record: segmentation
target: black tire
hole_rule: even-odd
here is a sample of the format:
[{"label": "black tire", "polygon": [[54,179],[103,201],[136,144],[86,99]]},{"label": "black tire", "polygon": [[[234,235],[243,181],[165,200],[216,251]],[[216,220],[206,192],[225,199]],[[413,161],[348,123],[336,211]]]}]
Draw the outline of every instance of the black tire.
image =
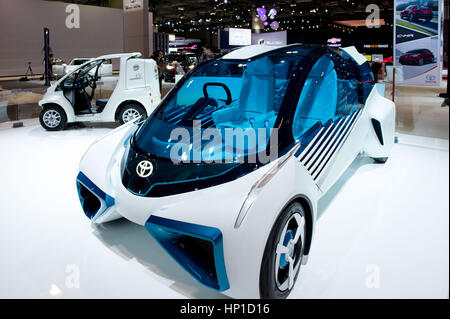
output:
[{"label": "black tire", "polygon": [[[260,273],[260,296],[264,299],[284,299],[289,295],[296,281],[300,271],[304,248],[304,244],[306,236],[306,220],[305,211],[302,205],[298,202],[294,202],[285,208],[276,221],[272,229],[266,244],[262,261]],[[290,254],[293,259],[293,268],[294,280],[292,286],[289,287],[289,264],[285,258],[284,263],[284,269],[281,263],[283,256],[287,259],[286,254],[281,254],[278,260],[277,246],[281,239],[285,227],[287,227],[283,240],[283,244],[289,244],[288,232],[291,232],[290,237],[297,235],[297,229],[301,231],[300,236],[296,244],[290,250]],[[288,277],[282,283],[288,282],[288,287],[281,289],[283,285],[279,282],[279,278],[285,278],[287,272]],[[305,222],[300,230],[296,217],[300,217]],[[294,234],[291,228],[297,227]]]},{"label": "black tire", "polygon": [[409,16],[409,20],[410,22],[414,22],[416,20],[413,14],[410,14]]},{"label": "black tire", "polygon": [[388,158],[389,157],[383,157],[381,158],[372,158],[376,163],[383,164],[387,162]]},{"label": "black tire", "polygon": [[128,116],[129,112],[134,113],[136,112],[145,119],[147,115],[145,109],[141,106],[137,104],[127,104],[126,106],[122,107],[120,111],[119,110],[118,119],[120,124],[122,125],[130,120],[133,120],[128,117]]},{"label": "black tire", "polygon": [[422,58],[420,58],[418,64],[421,66],[423,66],[425,63],[424,59]]},{"label": "black tire", "polygon": [[53,106],[45,107],[40,113],[39,118],[41,126],[48,131],[58,131],[62,130],[66,127],[67,121],[67,116],[65,112],[61,107],[56,105],[51,105]]}]

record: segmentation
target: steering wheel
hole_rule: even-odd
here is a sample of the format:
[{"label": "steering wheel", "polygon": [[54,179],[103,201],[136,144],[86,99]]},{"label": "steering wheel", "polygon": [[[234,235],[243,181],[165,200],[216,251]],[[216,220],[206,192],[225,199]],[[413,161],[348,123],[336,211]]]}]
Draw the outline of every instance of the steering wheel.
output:
[{"label": "steering wheel", "polygon": [[89,95],[89,99],[92,100],[95,92],[96,86],[96,81],[95,77],[88,73],[85,75],[87,84],[92,90],[91,94]]},{"label": "steering wheel", "polygon": [[232,97],[231,92],[227,85],[226,85],[222,83],[212,82],[208,82],[210,83],[205,83],[203,86],[203,93],[205,98],[210,98],[207,91],[207,88],[211,86],[221,87],[225,90],[227,97],[227,99],[225,100],[220,99],[218,100],[224,101],[226,105],[228,105],[232,103]]},{"label": "steering wheel", "polygon": [[96,82],[95,77],[88,73],[86,74],[87,82],[88,85],[91,89],[95,90],[96,86]]}]

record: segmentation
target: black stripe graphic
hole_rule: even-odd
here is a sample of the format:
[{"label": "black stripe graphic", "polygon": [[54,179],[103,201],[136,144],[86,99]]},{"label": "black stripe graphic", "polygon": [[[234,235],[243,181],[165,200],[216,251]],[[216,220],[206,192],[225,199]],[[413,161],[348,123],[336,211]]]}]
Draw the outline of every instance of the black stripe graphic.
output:
[{"label": "black stripe graphic", "polygon": [[317,180],[328,165],[330,161],[342,146],[355,124],[361,113],[361,109],[343,118],[339,118],[336,122],[328,121],[317,134],[312,141],[299,156],[299,160],[305,167],[315,180]]}]

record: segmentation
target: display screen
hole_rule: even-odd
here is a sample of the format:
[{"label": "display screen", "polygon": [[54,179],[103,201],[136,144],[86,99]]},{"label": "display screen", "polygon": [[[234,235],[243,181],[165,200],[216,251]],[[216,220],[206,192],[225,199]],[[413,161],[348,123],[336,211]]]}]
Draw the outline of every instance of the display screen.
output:
[{"label": "display screen", "polygon": [[230,28],[229,31],[229,45],[232,46],[240,46],[251,45],[252,38],[251,35],[251,29],[244,29]]}]

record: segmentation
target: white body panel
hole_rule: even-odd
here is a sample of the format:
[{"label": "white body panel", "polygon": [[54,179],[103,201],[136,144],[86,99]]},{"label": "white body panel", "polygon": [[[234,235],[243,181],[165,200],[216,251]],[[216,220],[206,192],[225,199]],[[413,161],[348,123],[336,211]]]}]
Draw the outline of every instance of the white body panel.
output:
[{"label": "white body panel", "polygon": [[[129,54],[119,54],[102,56],[92,60],[111,59],[120,58],[120,72],[117,84],[114,90],[102,112],[98,113],[82,115],[76,115],[73,106],[61,91],[56,90],[58,86],[70,73],[62,78],[50,87],[48,89],[43,98],[39,101],[39,105],[44,108],[47,105],[56,104],[63,108],[67,116],[67,122],[112,122],[116,121],[118,109],[124,102],[137,102],[143,106],[148,116],[152,113],[160,101],[159,83],[156,62],[150,59],[138,59],[141,53],[133,53]],[[132,69],[134,65],[140,65],[136,70]],[[109,69],[104,69],[105,72],[109,73]],[[111,68],[112,74],[112,64],[108,64]]]},{"label": "white body panel", "polygon": [[[355,124],[342,147],[335,155],[326,169],[321,175],[317,181],[318,185],[324,193],[335,183],[360,152],[364,152],[367,156],[375,158],[381,158],[388,157],[394,142],[395,124],[395,104],[380,95],[376,87],[374,87],[366,102],[366,104],[359,119]],[[377,137],[373,126],[371,122],[372,118],[379,120],[382,125],[383,137],[385,146],[381,145]]]}]

